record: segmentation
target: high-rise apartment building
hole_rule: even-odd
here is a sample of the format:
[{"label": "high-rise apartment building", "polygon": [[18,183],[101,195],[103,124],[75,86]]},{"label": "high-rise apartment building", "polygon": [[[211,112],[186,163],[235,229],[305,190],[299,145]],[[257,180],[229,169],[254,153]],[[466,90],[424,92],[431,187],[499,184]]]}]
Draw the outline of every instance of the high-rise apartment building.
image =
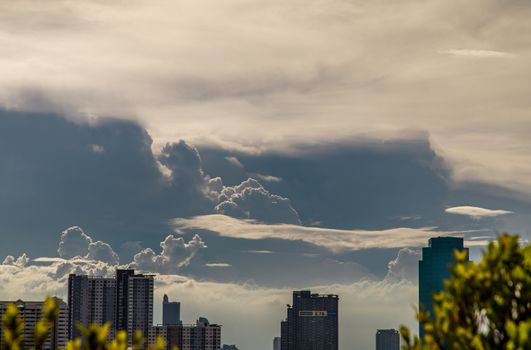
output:
[{"label": "high-rise apartment building", "polygon": [[400,350],[400,335],[398,330],[392,329],[378,329],[376,333],[376,350]]},{"label": "high-rise apartment building", "polygon": [[114,335],[115,319],[116,283],[114,278],[90,277],[86,275],[80,275],[70,274],[68,281],[68,327],[70,339],[76,338],[81,335],[77,327],[78,323],[86,328],[93,323],[102,325],[108,322],[111,324],[111,339]]},{"label": "high-rise apartment building", "polygon": [[[18,308],[20,316],[24,323],[24,328],[23,332],[24,336],[21,346],[22,349],[27,349],[34,348],[35,344],[33,340],[34,329],[38,320],[42,318],[42,314],[44,303],[40,302],[18,300],[13,302],[5,301],[0,301],[0,329],[3,329],[1,317],[5,312],[9,304],[13,304]],[[60,299],[56,299],[58,302],[60,312],[58,318],[51,327],[50,334],[44,344],[43,350],[57,350],[65,348],[68,337],[68,309],[66,303]],[[4,334],[0,331],[0,348],[5,348],[5,344],[3,338]]]},{"label": "high-rise apartment building", "polygon": [[127,285],[128,289],[127,298],[127,304],[126,308],[127,312],[127,328],[128,338],[131,343],[133,334],[136,330],[140,330],[145,335],[149,334],[150,331],[153,324],[153,298],[154,276],[150,275],[135,274],[128,277]]},{"label": "high-rise apartment building", "polygon": [[[442,291],[444,287],[443,281],[450,277],[449,267],[455,263],[454,251],[469,251],[464,247],[463,238],[455,237],[438,237],[429,239],[429,246],[422,249],[422,258],[419,262],[419,309],[433,313],[433,294]],[[424,331],[423,326],[419,325],[420,338],[424,337]]]},{"label": "high-rise apartment building", "polygon": [[337,295],[325,295],[313,294],[309,291],[293,291],[293,305],[288,305],[287,312],[287,319],[281,323],[281,350],[338,350],[338,301],[339,299]]},{"label": "high-rise apartment building", "polygon": [[117,269],[116,272],[116,292],[115,311],[116,323],[115,330],[127,330],[128,322],[128,296],[129,290],[128,286],[129,278],[134,275],[134,270],[130,269]]},{"label": "high-rise apartment building", "polygon": [[78,321],[85,327],[92,323],[103,324],[107,322],[111,322],[111,338],[116,330],[123,330],[127,331],[130,343],[134,331],[139,330],[147,337],[151,334],[153,321],[153,298],[154,276],[150,275],[135,274],[134,270],[122,270],[118,269],[115,278],[89,277],[84,275],[69,275],[68,297],[69,303],[68,323],[69,337],[74,338],[80,335],[76,325]]},{"label": "high-rise apartment building", "polygon": [[163,325],[177,325],[181,323],[180,318],[180,302],[170,302],[166,293],[163,298],[162,311]]}]

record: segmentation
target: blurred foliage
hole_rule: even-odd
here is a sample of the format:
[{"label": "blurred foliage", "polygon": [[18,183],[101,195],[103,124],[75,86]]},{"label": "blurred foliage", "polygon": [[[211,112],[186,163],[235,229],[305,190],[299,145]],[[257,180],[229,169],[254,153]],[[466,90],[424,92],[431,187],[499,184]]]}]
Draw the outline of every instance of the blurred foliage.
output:
[{"label": "blurred foliage", "polygon": [[[117,331],[114,339],[109,340],[110,328],[110,324],[107,323],[101,326],[93,324],[86,328],[79,324],[77,326],[82,335],[81,337],[67,342],[65,350],[128,350],[128,339],[127,332],[123,331]],[[24,338],[24,324],[19,315],[19,311],[16,305],[10,304],[2,317],[2,328],[4,343],[4,348],[1,350],[23,350],[22,346]],[[60,310],[56,299],[49,297],[45,300],[43,307],[43,316],[37,323],[34,330],[34,336],[35,348],[31,350],[41,350],[49,336],[50,330],[59,315]],[[145,349],[146,341],[141,331],[136,330],[133,335],[130,349],[135,350]],[[161,337],[157,337],[155,344],[151,344],[147,346],[147,350],[166,350],[166,341]],[[180,350],[175,345],[171,350]]]},{"label": "blurred foliage", "polygon": [[417,313],[417,318],[424,328],[425,333],[424,340],[412,335],[408,328],[402,326],[400,330],[403,341],[403,350],[469,350],[496,350],[500,349],[515,350],[531,350],[531,246],[520,247],[519,237],[503,233],[495,242],[490,242],[479,263],[465,261],[467,252],[455,252],[456,264],[450,268],[451,276],[444,284],[445,288],[442,292],[434,295],[434,315],[421,311]]}]

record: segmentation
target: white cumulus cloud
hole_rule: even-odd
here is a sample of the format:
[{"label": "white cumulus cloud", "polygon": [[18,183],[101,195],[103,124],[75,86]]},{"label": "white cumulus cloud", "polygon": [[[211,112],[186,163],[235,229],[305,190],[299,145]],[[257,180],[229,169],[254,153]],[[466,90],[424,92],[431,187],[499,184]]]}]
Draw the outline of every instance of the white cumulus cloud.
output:
[{"label": "white cumulus cloud", "polygon": [[112,265],[119,265],[119,257],[117,253],[115,253],[110,245],[104,242],[100,241],[95,241],[97,242],[90,243],[88,247],[88,252],[85,258],[106,262]]},{"label": "white cumulus cloud", "polygon": [[398,279],[406,279],[411,281],[416,282],[418,278],[418,262],[421,258],[422,254],[420,249],[403,248],[399,250],[396,258],[392,260],[388,263],[388,277]]},{"label": "white cumulus cloud", "polygon": [[129,266],[143,271],[163,273],[169,274],[177,272],[180,268],[189,264],[191,260],[199,250],[207,247],[199,235],[195,235],[187,244],[182,237],[176,237],[170,233],[160,244],[162,249],[160,254],[156,254],[151,248],[147,248],[138,253],[134,256],[133,261]]},{"label": "white cumulus cloud", "polygon": [[238,185],[230,187],[224,187],[220,193],[218,199],[220,203],[214,208],[214,212],[238,218],[247,219],[255,219],[263,222],[270,223],[300,224],[300,220],[297,211],[293,208],[289,199],[271,193],[267,190],[255,179],[249,178]]},{"label": "white cumulus cloud", "polygon": [[101,241],[95,241],[78,226],[73,226],[63,231],[61,235],[58,249],[59,257],[66,259],[70,259],[76,257],[82,257],[88,259],[105,262],[116,266],[119,262],[119,257],[117,253],[115,253],[110,245]]},{"label": "white cumulus cloud", "polygon": [[63,231],[61,235],[58,250],[59,256],[63,258],[72,258],[78,256],[83,256],[87,254],[89,245],[92,243],[92,238],[84,233],[84,232],[80,227],[76,226],[72,226]]}]

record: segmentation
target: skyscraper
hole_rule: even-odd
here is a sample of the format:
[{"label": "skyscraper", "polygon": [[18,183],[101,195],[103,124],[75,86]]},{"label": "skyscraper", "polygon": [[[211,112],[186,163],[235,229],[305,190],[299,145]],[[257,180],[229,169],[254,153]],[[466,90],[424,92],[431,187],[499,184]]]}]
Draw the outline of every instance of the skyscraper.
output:
[{"label": "skyscraper", "polygon": [[69,338],[72,339],[81,335],[76,325],[79,323],[85,327],[93,323],[101,325],[107,322],[111,322],[111,338],[114,334],[115,320],[116,282],[114,278],[89,277],[86,275],[78,275],[70,274],[68,282],[68,322]]},{"label": "skyscraper", "polygon": [[175,325],[180,324],[180,302],[170,302],[166,293],[163,298],[162,312],[163,314],[163,325]]},{"label": "skyscraper", "polygon": [[[35,326],[38,320],[42,318],[42,313],[44,304],[41,300],[40,302],[18,300],[13,302],[7,301],[0,301],[0,329],[4,329],[1,323],[2,316],[5,312],[9,304],[13,304],[18,308],[20,317],[24,323],[24,327],[23,331],[24,337],[21,345],[21,349],[29,349],[35,347],[33,335]],[[57,350],[65,348],[68,337],[68,309],[66,303],[60,299],[56,298],[59,308],[59,316],[52,326],[48,337],[43,346],[43,350]],[[0,348],[5,349],[4,337],[4,333],[0,331]]]},{"label": "skyscraper", "polygon": [[115,304],[116,330],[127,330],[128,320],[128,285],[129,277],[134,276],[134,270],[130,269],[125,270],[121,269],[116,269],[116,300]]},{"label": "skyscraper", "polygon": [[[438,237],[429,239],[429,246],[422,249],[422,258],[419,262],[419,309],[433,313],[433,294],[442,291],[444,287],[443,281],[450,277],[449,267],[455,263],[454,251],[462,251],[464,250],[468,252],[468,248],[464,248],[463,243],[463,238],[455,237]],[[419,329],[420,337],[423,338],[424,334],[424,328],[419,324]]]},{"label": "skyscraper", "polygon": [[127,283],[127,306],[123,309],[127,310],[127,330],[129,342],[132,342],[133,333],[137,330],[141,330],[144,335],[150,334],[149,333],[153,324],[153,298],[154,276],[152,275],[133,274],[128,276]]},{"label": "skyscraper", "polygon": [[153,318],[153,293],[154,277],[150,275],[135,274],[133,270],[116,270],[116,278],[89,277],[85,275],[70,275],[68,289],[69,310],[68,315],[68,323],[69,337],[74,338],[80,335],[75,323],[79,322],[86,327],[92,323],[103,324],[111,321],[111,338],[116,330],[126,330],[131,341],[134,330],[140,330],[147,338],[151,333]]},{"label": "skyscraper", "polygon": [[400,350],[400,335],[398,330],[392,329],[378,329],[376,333],[376,350]]},{"label": "skyscraper", "polygon": [[293,291],[293,303],[287,307],[287,319],[281,323],[281,350],[338,350],[338,295],[325,295],[313,294],[309,291]]}]

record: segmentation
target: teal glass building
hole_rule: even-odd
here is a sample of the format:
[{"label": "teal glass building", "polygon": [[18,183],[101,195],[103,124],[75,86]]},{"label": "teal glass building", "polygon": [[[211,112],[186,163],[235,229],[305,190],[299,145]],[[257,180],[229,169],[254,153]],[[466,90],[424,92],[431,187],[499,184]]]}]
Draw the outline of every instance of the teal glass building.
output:
[{"label": "teal glass building", "polygon": [[[433,314],[433,294],[441,291],[444,287],[444,280],[450,277],[449,267],[455,263],[454,250],[461,251],[466,250],[468,254],[468,248],[464,248],[463,238],[457,237],[438,237],[429,239],[429,246],[422,249],[422,260],[419,261],[419,308]],[[424,335],[423,327],[419,325],[419,334],[422,339]]]}]

